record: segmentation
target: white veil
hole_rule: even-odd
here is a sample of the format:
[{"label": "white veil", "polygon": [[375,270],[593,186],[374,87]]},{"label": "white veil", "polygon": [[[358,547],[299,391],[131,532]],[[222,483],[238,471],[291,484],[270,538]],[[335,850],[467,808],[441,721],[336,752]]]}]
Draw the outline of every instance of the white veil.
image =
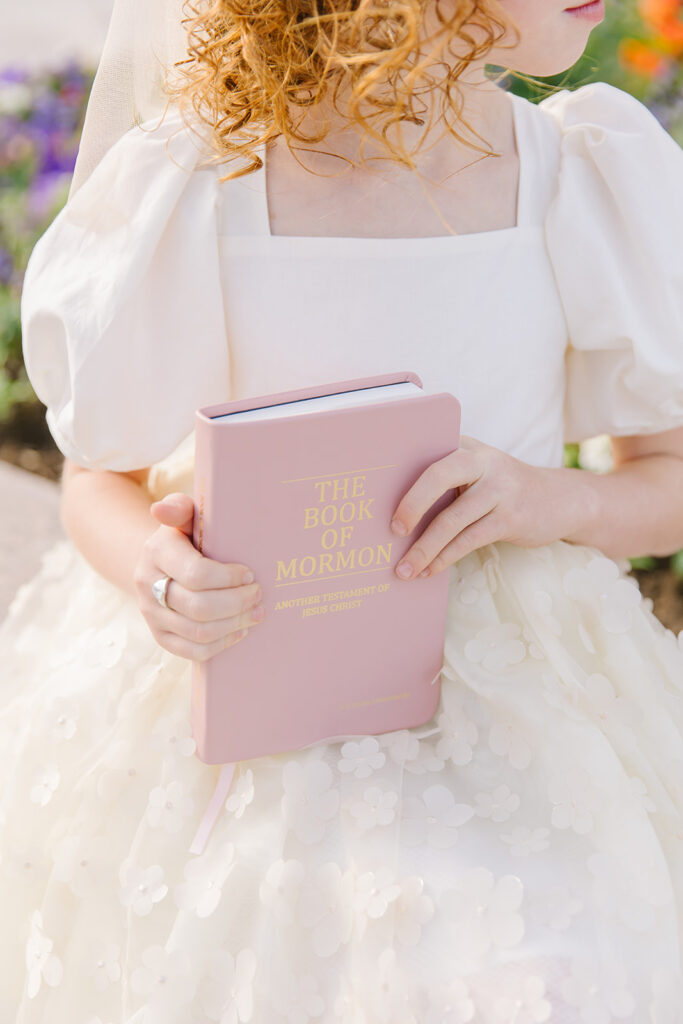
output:
[{"label": "white veil", "polygon": [[166,69],[187,56],[187,33],[182,24],[184,0],[115,0],[102,53],[97,69],[86,112],[84,125],[69,194],[69,199],[79,189],[110,147],[134,125],[156,118],[160,120],[169,100],[161,89]]}]

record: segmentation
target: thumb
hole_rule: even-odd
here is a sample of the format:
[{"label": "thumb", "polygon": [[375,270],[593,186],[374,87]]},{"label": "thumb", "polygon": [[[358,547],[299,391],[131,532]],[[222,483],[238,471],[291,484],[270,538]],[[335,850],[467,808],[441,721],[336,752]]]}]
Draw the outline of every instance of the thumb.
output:
[{"label": "thumb", "polygon": [[179,492],[167,495],[159,501],[152,503],[150,507],[150,514],[161,524],[177,528],[189,535],[192,533],[194,514],[194,503],[191,497]]}]

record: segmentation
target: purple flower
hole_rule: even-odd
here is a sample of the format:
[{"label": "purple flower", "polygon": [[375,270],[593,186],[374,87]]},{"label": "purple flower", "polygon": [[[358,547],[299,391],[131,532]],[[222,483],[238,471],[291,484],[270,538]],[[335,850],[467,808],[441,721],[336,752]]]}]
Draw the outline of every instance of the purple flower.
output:
[{"label": "purple flower", "polygon": [[11,280],[14,267],[12,257],[10,253],[5,247],[0,245],[0,284],[9,284]]},{"label": "purple flower", "polygon": [[35,224],[39,224],[44,218],[48,216],[54,204],[59,191],[69,180],[71,172],[57,171],[52,171],[40,175],[33,180],[30,186],[27,197],[27,211],[31,220]]},{"label": "purple flower", "polygon": [[29,72],[24,68],[16,67],[8,67],[0,70],[0,82],[15,83],[23,83],[27,81],[29,77]]}]

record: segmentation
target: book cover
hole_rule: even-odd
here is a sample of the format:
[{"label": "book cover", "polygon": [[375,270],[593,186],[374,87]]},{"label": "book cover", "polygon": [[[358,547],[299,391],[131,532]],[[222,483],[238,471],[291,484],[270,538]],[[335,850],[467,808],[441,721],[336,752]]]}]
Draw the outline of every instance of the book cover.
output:
[{"label": "book cover", "polygon": [[196,411],[194,546],[210,559],[247,564],[262,587],[266,615],[243,640],[207,661],[193,663],[190,721],[199,759],[214,765],[284,752],[342,736],[374,734],[423,724],[433,716],[439,703],[449,572],[403,582],[395,576],[395,565],[436,514],[455,499],[454,488],[443,493],[406,538],[393,535],[389,520],[403,495],[428,465],[459,446],[460,402],[450,393],[410,395],[387,401],[288,416],[274,420],[216,421],[217,415],[409,380],[423,387],[416,373],[401,371],[213,405]]}]

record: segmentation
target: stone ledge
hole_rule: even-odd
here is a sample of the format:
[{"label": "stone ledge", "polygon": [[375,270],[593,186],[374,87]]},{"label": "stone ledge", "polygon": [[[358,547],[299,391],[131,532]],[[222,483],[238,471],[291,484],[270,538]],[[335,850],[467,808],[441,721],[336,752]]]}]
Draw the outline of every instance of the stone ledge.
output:
[{"label": "stone ledge", "polygon": [[38,571],[42,554],[57,541],[66,537],[59,518],[60,489],[59,485],[4,461],[0,461],[0,621],[4,618],[11,601],[19,586],[30,579]]}]

